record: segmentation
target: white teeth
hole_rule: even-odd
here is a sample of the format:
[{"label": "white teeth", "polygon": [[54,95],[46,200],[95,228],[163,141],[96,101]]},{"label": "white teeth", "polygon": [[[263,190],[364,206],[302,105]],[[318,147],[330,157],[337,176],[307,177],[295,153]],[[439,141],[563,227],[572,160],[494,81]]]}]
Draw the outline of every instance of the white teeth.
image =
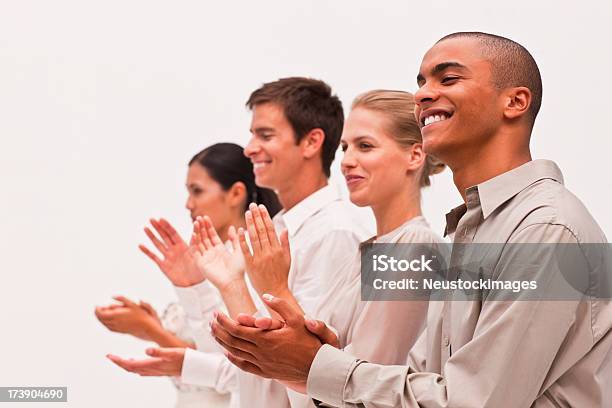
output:
[{"label": "white teeth", "polygon": [[265,166],[267,164],[264,162],[261,162],[257,163],[253,163],[253,168],[256,169],[260,168]]},{"label": "white teeth", "polygon": [[428,116],[424,119],[424,125],[426,126],[432,123],[433,123],[445,120],[448,118],[446,114],[442,113],[441,114],[437,114]]}]

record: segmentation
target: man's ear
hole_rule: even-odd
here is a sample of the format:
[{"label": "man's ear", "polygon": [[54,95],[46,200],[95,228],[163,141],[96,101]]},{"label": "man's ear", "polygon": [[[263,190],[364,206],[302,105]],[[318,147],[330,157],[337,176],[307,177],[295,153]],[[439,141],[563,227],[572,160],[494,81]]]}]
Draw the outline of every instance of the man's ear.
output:
[{"label": "man's ear", "polygon": [[423,150],[423,146],[422,143],[415,143],[409,148],[408,153],[406,158],[407,166],[407,170],[412,171],[412,172],[416,171],[422,167],[426,158],[426,154]]},{"label": "man's ear", "polygon": [[527,87],[515,87],[507,90],[504,96],[504,117],[508,119],[516,119],[521,117],[528,113],[532,100],[532,93]]},{"label": "man's ear", "polygon": [[320,151],[322,150],[322,146],[325,139],[325,135],[324,131],[320,128],[315,128],[311,130],[301,139],[300,144],[303,154],[306,159],[311,159],[311,158],[320,156]]},{"label": "man's ear", "polygon": [[226,200],[227,204],[230,208],[241,207],[243,206],[246,199],[247,194],[247,190],[245,185],[242,181],[237,181],[232,185],[226,193]]}]

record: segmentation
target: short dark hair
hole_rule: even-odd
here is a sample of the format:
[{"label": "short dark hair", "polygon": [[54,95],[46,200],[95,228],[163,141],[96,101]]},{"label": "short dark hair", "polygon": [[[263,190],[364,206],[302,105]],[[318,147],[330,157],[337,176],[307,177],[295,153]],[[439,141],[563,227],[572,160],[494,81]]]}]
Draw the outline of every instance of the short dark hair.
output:
[{"label": "short dark hair", "polygon": [[275,193],[271,190],[256,186],[252,162],[244,155],[242,146],[232,143],[217,143],[206,148],[195,155],[188,163],[190,166],[196,163],[203,167],[208,173],[211,178],[221,185],[225,191],[229,190],[236,182],[241,182],[245,185],[247,197],[244,204],[244,210],[248,210],[248,205],[252,202],[265,205],[271,216],[273,216],[280,211],[281,206]]},{"label": "short dark hair", "polygon": [[471,38],[477,40],[481,44],[484,56],[491,62],[493,84],[500,89],[522,86],[526,87],[532,92],[532,99],[529,114],[532,126],[540,109],[543,93],[541,76],[536,61],[526,48],[514,41],[501,36],[480,32],[456,32],[440,39],[438,43],[448,39],[459,38]]},{"label": "short dark hair", "polygon": [[312,130],[318,128],[322,129],[324,136],[321,154],[323,170],[328,178],[330,174],[330,168],[338,148],[344,122],[344,114],[342,104],[339,98],[333,94],[330,86],[320,80],[302,77],[290,77],[267,83],[252,93],[246,103],[247,108],[252,109],[258,105],[266,103],[275,103],[281,106],[287,119],[294,131],[297,144]]}]

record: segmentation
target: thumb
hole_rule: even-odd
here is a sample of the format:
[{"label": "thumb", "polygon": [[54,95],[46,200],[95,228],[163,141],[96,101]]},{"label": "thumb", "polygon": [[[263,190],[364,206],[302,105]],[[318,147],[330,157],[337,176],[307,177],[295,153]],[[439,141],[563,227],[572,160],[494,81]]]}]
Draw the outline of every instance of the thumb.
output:
[{"label": "thumb", "polygon": [[230,239],[233,251],[237,253],[241,251],[239,239],[238,234],[236,229],[233,225],[229,227],[228,232],[228,238]]},{"label": "thumb", "polygon": [[338,339],[336,335],[332,330],[328,328],[324,322],[305,318],[305,325],[308,330],[319,338],[322,343],[330,345],[334,347],[339,348],[339,343]]},{"label": "thumb", "polygon": [[151,357],[156,357],[166,359],[172,359],[176,357],[177,355],[176,351],[178,350],[182,350],[184,354],[184,349],[168,348],[149,348],[146,350],[146,354]]},{"label": "thumb", "polygon": [[146,302],[141,300],[140,303],[140,305],[150,316],[157,317],[157,314],[155,310],[150,304]]},{"label": "thumb", "polygon": [[119,295],[117,296],[113,296],[113,300],[114,299],[122,303],[124,306],[129,307],[133,307],[137,306],[135,303],[126,297]]},{"label": "thumb", "polygon": [[279,314],[289,326],[296,324],[302,324],[303,320],[302,315],[295,310],[287,301],[281,298],[273,296],[269,294],[263,294],[262,297],[263,301],[273,310]]}]

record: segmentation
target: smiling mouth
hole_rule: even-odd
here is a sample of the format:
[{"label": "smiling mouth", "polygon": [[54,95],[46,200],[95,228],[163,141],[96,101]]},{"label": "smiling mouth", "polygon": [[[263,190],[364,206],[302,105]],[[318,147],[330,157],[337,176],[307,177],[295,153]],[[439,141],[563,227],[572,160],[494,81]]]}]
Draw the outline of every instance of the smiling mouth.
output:
[{"label": "smiling mouth", "polygon": [[452,116],[452,113],[447,113],[440,112],[424,116],[421,122],[424,128],[425,127],[434,123],[436,123],[444,121],[448,119]]},{"label": "smiling mouth", "polygon": [[253,165],[253,169],[256,170],[260,169],[270,164],[272,162],[270,161],[262,161],[260,162],[254,162]]},{"label": "smiling mouth", "polygon": [[345,178],[347,185],[353,184],[359,181],[364,180],[364,177],[352,175],[347,175],[349,176],[345,176]]}]

